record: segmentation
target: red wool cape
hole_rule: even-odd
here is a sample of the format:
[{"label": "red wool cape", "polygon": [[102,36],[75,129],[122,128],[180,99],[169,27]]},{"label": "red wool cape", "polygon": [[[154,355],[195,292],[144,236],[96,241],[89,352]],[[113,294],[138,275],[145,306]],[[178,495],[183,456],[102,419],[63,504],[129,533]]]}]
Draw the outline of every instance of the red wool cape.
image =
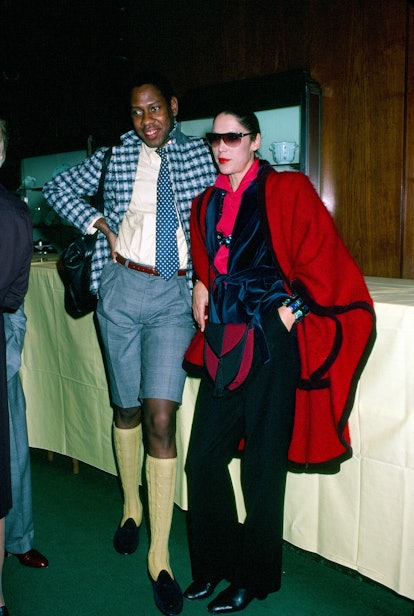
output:
[{"label": "red wool cape", "polygon": [[[300,471],[338,471],[341,462],[352,456],[348,420],[354,401],[357,384],[375,340],[375,315],[372,301],[360,270],[347,249],[336,228],[332,218],[307,177],[303,173],[289,172],[278,173],[272,170],[258,176],[258,206],[264,213],[264,231],[282,273],[288,292],[298,292],[312,311],[297,327],[297,332],[301,366],[301,380],[297,390],[294,429],[289,452],[290,469]],[[208,287],[215,275],[209,264],[204,239],[205,231],[204,226],[205,214],[211,189],[207,189],[193,204],[191,219],[192,258],[196,276]],[[199,359],[193,357],[194,363],[199,363]]]}]

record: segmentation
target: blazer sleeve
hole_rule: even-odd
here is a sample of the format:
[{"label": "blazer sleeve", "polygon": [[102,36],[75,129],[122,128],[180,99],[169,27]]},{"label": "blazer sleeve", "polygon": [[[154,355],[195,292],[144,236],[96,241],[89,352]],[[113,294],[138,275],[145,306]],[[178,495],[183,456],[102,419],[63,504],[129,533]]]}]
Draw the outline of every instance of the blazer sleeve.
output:
[{"label": "blazer sleeve", "polygon": [[211,276],[209,261],[205,239],[205,217],[208,199],[212,189],[211,187],[193,200],[191,211],[190,220],[191,253],[195,278],[201,280],[208,289]]},{"label": "blazer sleeve", "polygon": [[2,192],[0,206],[2,230],[2,239],[0,243],[0,312],[14,312],[22,303],[28,288],[31,258],[33,253],[32,222],[29,208],[21,201],[13,196]]}]

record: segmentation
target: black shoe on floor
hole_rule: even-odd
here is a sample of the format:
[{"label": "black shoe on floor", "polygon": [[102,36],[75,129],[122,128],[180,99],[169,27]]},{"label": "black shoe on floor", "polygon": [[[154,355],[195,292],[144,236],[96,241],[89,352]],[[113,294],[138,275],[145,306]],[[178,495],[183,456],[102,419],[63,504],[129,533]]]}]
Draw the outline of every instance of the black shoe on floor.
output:
[{"label": "black shoe on floor", "polygon": [[139,535],[140,527],[136,525],[135,521],[131,518],[128,518],[122,526],[119,526],[114,535],[113,544],[116,551],[123,555],[131,554],[136,551],[139,543]]},{"label": "black shoe on floor", "polygon": [[9,616],[9,613],[7,608],[4,604],[4,606],[0,607],[0,616]]},{"label": "black shoe on floor", "polygon": [[211,596],[220,580],[206,581],[200,581],[194,580],[184,592],[184,597],[189,600],[198,600],[207,598]]},{"label": "black shoe on floor", "polygon": [[159,575],[156,582],[150,577],[153,587],[154,599],[156,607],[166,616],[176,616],[181,613],[183,606],[183,596],[180,588],[178,584],[170,575],[167,571],[162,570]]},{"label": "black shoe on floor", "polygon": [[230,613],[243,610],[256,597],[253,593],[247,589],[243,588],[238,588],[232,585],[231,584],[228,588],[219,593],[217,597],[213,601],[208,604],[208,612],[215,614]]}]

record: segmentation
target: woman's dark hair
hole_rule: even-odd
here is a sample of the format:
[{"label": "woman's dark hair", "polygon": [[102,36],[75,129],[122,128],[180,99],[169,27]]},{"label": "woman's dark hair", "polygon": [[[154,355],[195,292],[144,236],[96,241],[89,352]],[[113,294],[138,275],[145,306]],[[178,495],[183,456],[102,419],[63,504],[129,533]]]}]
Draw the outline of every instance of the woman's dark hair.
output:
[{"label": "woman's dark hair", "polygon": [[161,93],[168,105],[170,105],[172,97],[175,96],[175,92],[167,78],[162,74],[155,70],[149,70],[135,73],[130,80],[129,94],[134,87],[140,87],[146,84],[150,84],[157,88]]},{"label": "woman's dark hair", "polygon": [[219,112],[215,114],[214,121],[218,115],[223,114],[231,115],[235,117],[241,125],[245,128],[247,133],[253,133],[251,136],[251,140],[254,140],[257,134],[261,133],[259,122],[257,117],[254,112],[248,109],[240,107],[234,106],[229,106]]}]

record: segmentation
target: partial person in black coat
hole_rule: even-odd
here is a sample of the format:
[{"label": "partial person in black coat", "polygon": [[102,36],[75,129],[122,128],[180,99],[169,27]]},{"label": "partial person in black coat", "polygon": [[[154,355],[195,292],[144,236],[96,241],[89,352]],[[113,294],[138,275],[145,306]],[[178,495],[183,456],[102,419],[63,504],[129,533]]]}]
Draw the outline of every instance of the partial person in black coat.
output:
[{"label": "partial person in black coat", "polygon": [[[12,507],[9,424],[6,367],[6,344],[4,326],[4,314],[16,311],[22,303],[28,287],[31,258],[33,250],[32,231],[32,222],[29,208],[19,199],[10,193],[0,183],[0,216],[2,237],[0,243],[0,398],[0,616],[9,615],[4,599],[1,582],[4,554],[4,540],[5,516]],[[7,141],[6,127],[4,121],[0,119],[0,166],[4,163]]]}]

